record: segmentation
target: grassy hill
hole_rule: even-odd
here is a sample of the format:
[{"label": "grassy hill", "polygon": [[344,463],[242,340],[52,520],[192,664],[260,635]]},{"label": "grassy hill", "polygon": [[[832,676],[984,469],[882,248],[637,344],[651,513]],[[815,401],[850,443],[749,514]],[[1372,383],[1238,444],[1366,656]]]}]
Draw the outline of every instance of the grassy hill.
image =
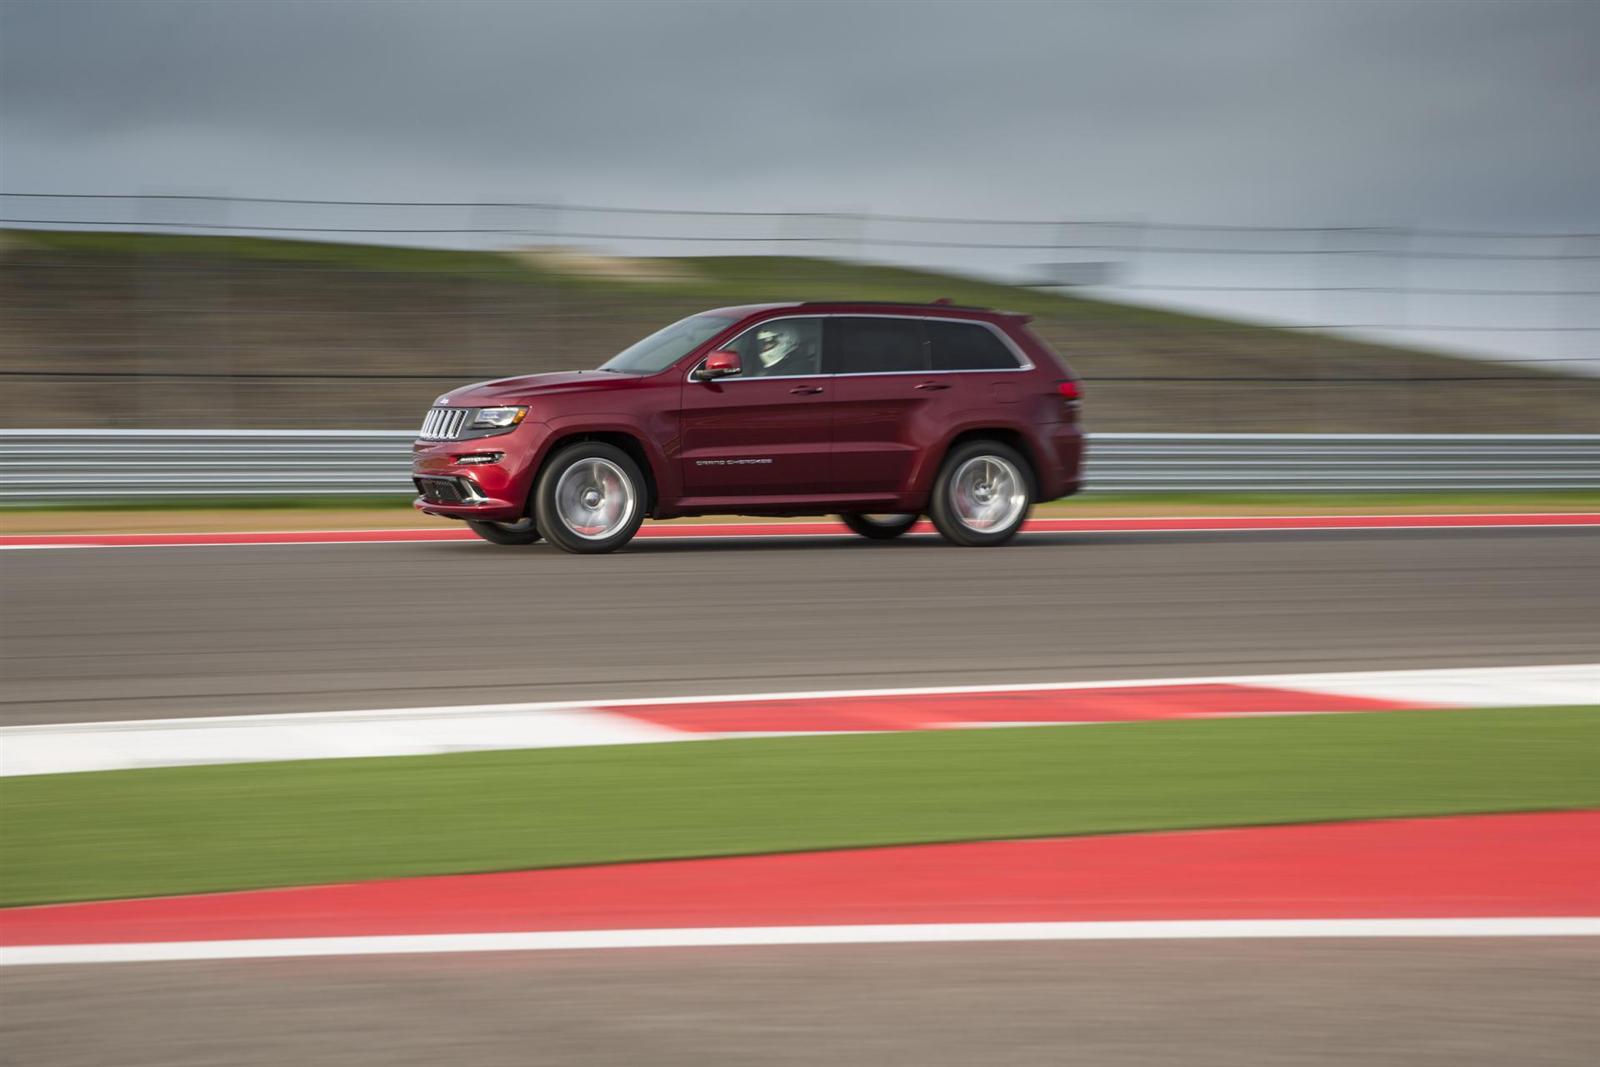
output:
[{"label": "grassy hill", "polygon": [[435,395],[454,384],[511,374],[591,366],[666,322],[705,307],[763,300],[847,298],[928,301],[939,297],[1031,313],[1035,327],[1087,379],[1089,425],[1098,430],[1405,432],[1573,432],[1600,427],[1600,381],[1023,289],[915,270],[799,257],[710,257],[614,262],[555,256],[448,251],[246,238],[0,231],[0,426],[410,427]]}]

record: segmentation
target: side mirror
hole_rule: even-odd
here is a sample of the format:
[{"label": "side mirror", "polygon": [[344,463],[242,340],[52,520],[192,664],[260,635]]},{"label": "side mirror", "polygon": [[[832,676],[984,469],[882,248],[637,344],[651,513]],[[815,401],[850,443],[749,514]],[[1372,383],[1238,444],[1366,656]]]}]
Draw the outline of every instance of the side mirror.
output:
[{"label": "side mirror", "polygon": [[742,369],[740,357],[737,352],[729,350],[719,350],[709,354],[694,374],[695,379],[706,381],[740,374]]}]

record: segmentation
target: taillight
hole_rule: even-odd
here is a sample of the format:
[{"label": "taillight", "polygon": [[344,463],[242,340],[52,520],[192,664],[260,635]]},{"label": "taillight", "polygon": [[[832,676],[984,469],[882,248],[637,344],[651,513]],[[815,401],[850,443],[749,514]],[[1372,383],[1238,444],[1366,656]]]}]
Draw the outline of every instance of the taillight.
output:
[{"label": "taillight", "polygon": [[1057,381],[1057,391],[1062,401],[1064,421],[1071,422],[1076,421],[1080,405],[1081,395],[1080,384],[1075,380],[1070,379]]}]

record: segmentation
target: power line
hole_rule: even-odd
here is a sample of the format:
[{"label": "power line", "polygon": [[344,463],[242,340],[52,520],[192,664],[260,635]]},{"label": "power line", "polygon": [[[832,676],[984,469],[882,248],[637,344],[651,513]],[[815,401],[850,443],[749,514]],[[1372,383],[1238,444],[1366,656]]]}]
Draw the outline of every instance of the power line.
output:
[{"label": "power line", "polygon": [[613,233],[519,229],[504,227],[339,227],[113,220],[85,220],[0,218],[0,224],[37,226],[130,227],[142,231],[169,229],[224,231],[325,234],[440,235],[493,235],[584,240],[659,241],[690,243],[810,243],[977,250],[1088,251],[1146,254],[1193,254],[1249,256],[1363,256],[1404,259],[1532,261],[1600,261],[1600,254],[1546,253],[1492,253],[1366,249],[1277,249],[1120,244],[980,242],[937,241],[837,235],[795,236],[722,236]]},{"label": "power line", "polygon": [[1441,238],[1528,240],[1556,240],[1600,237],[1600,233],[1523,232],[1364,226],[1290,226],[1070,219],[1030,219],[890,214],[830,211],[755,211],[636,207],[536,201],[401,201],[240,196],[219,194],[173,194],[57,193],[0,191],[2,197],[37,199],[144,201],[178,201],[275,205],[406,208],[513,209],[608,214],[746,218],[809,218],[891,223],[1016,226],[1095,226],[1160,231],[1267,233],[1307,233],[1342,232]]},{"label": "power line", "polygon": [[[837,242],[840,238],[820,236],[695,236],[648,234],[589,233],[566,231],[541,231],[501,227],[329,227],[180,222],[95,220],[27,219],[0,218],[0,224],[140,227],[145,229],[168,228],[215,231],[239,230],[273,232],[455,235],[462,234],[625,240],[748,242]],[[1009,247],[1005,246],[959,245],[955,247]]]},{"label": "power line", "polygon": [[[1067,286],[1063,288],[1112,288],[1122,290],[1137,290],[1182,292],[1317,293],[1336,292],[1457,296],[1515,296],[1548,297],[1600,296],[1600,289],[1588,290],[1514,290],[1369,286],[1273,286],[1128,284],[1110,283],[1103,286]],[[1058,287],[1047,283],[1034,288],[1047,288]]]},{"label": "power line", "polygon": [[1298,325],[1284,325],[1268,323],[1269,328],[1292,330],[1319,330],[1364,329],[1438,331],[1461,332],[1541,332],[1574,333],[1600,332],[1600,326],[1548,326],[1474,325],[1430,325],[1406,323],[1341,323]]},{"label": "power line", "polygon": [[[1359,293],[1383,295],[1417,295],[1479,297],[1600,297],[1600,289],[1558,289],[1554,290],[1410,287],[1390,286],[1297,286],[1195,285],[1110,282],[1084,285],[1048,283],[1025,284],[1021,287],[1044,290],[1059,289],[1089,292],[1096,290],[1126,291],[1226,293]],[[389,275],[392,271],[364,269],[353,263],[329,267],[297,262],[294,266],[296,273],[367,273]],[[522,273],[521,269],[508,263],[504,266],[483,266],[470,269],[454,268],[453,273],[487,277],[512,277]],[[190,273],[210,269],[204,264],[147,264],[141,264],[140,270],[146,272]],[[72,263],[37,261],[30,264],[30,269],[80,269]],[[420,252],[453,251],[417,247]],[[1305,326],[1301,329],[1336,328],[1331,326]]]}]

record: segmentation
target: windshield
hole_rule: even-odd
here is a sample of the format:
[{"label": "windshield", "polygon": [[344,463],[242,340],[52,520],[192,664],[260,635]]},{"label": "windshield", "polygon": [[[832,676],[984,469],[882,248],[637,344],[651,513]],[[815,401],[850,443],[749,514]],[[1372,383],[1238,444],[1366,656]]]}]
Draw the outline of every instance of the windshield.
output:
[{"label": "windshield", "polygon": [[730,325],[733,320],[722,316],[702,314],[685,318],[654,333],[637,342],[600,366],[599,370],[635,374],[654,374],[667,368],[699,345]]}]

